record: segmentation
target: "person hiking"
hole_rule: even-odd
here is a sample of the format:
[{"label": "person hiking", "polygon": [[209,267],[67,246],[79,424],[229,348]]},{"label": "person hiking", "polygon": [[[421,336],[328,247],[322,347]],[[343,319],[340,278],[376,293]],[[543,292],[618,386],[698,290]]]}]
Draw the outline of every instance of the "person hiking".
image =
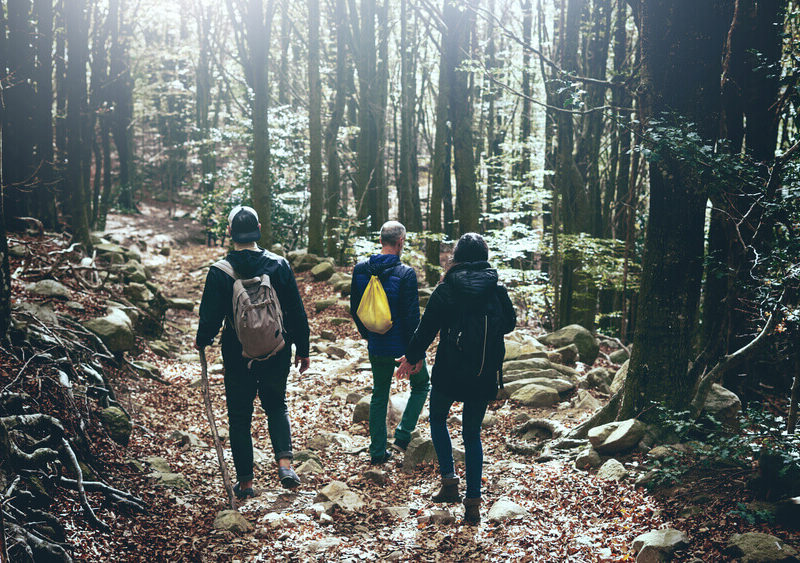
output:
[{"label": "person hiking", "polygon": [[[392,457],[392,451],[387,449],[387,436],[386,417],[392,378],[396,365],[395,358],[403,355],[420,318],[417,279],[414,269],[401,263],[399,259],[405,244],[406,228],[398,221],[388,221],[381,227],[380,236],[381,251],[358,263],[353,269],[350,300],[350,310],[359,332],[368,342],[368,348],[373,377],[373,390],[370,404],[369,427],[371,441],[369,451],[371,465],[383,464]],[[399,424],[394,433],[394,448],[405,452],[429,392],[429,376],[423,360],[420,360],[417,373],[410,377],[411,393]],[[376,276],[385,292],[391,314],[391,328],[383,334],[370,331],[359,318],[357,310],[372,276]]]},{"label": "person hiking", "polygon": [[[258,247],[261,227],[256,210],[246,206],[237,206],[229,213],[228,232],[235,248],[221,261],[209,268],[199,310],[199,324],[194,345],[199,350],[211,345],[225,319],[221,338],[225,391],[229,422],[229,438],[238,482],[233,491],[239,499],[255,496],[253,485],[253,447],[251,429],[254,401],[257,395],[268,418],[268,430],[278,468],[278,475],[281,485],[286,488],[296,488],[301,482],[291,466],[293,458],[290,423],[285,397],[287,380],[291,361],[291,344],[295,346],[295,363],[301,374],[309,368],[309,327],[306,314],[291,267],[284,258]],[[282,314],[283,334],[284,345],[273,355],[265,359],[245,357],[235,326],[233,296],[235,278],[246,280],[266,274],[278,300]]]},{"label": "person hiking", "polygon": [[488,246],[482,237],[475,233],[466,233],[458,240],[453,253],[451,265],[440,284],[434,290],[397,371],[397,377],[411,376],[438,332],[440,339],[432,372],[432,387],[429,407],[431,435],[442,479],[442,487],[431,499],[435,502],[459,503],[459,480],[455,474],[451,442],[447,426],[449,410],[455,401],[463,402],[462,435],[464,444],[466,473],[465,520],[473,525],[480,522],[481,487],[483,455],[480,433],[483,419],[489,402],[497,397],[498,383],[502,383],[502,363],[505,352],[503,336],[515,329],[516,315],[505,287],[498,283],[498,273],[488,264]]}]

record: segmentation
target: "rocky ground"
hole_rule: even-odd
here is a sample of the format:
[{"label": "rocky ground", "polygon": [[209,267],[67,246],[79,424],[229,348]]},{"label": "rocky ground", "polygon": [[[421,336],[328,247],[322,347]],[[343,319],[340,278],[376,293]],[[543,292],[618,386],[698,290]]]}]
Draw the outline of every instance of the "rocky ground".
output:
[{"label": "rocky ground", "polygon": [[[186,304],[199,302],[208,265],[223,254],[223,250],[201,244],[202,234],[188,217],[168,218],[155,207],[144,207],[142,215],[112,217],[106,237],[128,247],[137,241],[140,258],[167,301],[178,298],[166,313],[166,335],[150,342],[138,338],[132,351],[146,369],[137,379],[128,372],[115,373],[112,383],[133,424],[127,448],[101,436],[102,478],[134,493],[149,506],[145,515],[108,508],[90,494],[99,518],[112,527],[107,533],[87,527],[79,503],[68,493],[60,493],[60,515],[67,523],[67,541],[77,559],[230,561],[235,560],[433,560],[616,561],[636,558],[653,561],[672,553],[679,560],[726,560],[748,548],[761,552],[781,545],[780,558],[798,546],[798,535],[780,526],[752,523],[734,509],[753,500],[742,469],[719,467],[692,475],[688,482],[654,493],[636,486],[657,454],[649,455],[646,430],[633,423],[592,435],[592,442],[554,442],[556,447],[542,448],[542,438],[554,438],[588,418],[618,382],[613,379],[625,355],[604,343],[592,366],[574,361],[588,355],[578,337],[566,343],[521,327],[509,339],[505,399],[492,403],[484,423],[483,439],[485,451],[483,524],[469,527],[461,522],[464,507],[435,505],[428,499],[439,483],[425,415],[408,452],[375,469],[368,464],[366,413],[371,380],[365,344],[359,340],[339,290],[347,286],[345,268],[326,281],[328,264],[297,273],[312,328],[312,367],[301,376],[293,367],[287,391],[297,468],[304,483],[291,493],[280,488],[270,450],[265,417],[258,407],[253,421],[258,496],[239,505],[242,521],[218,519],[227,502],[198,383],[201,365],[192,345],[198,312]],[[218,346],[209,350],[210,388],[218,427],[224,440],[228,432]],[[77,299],[85,305],[78,318],[104,315],[104,300],[116,298],[114,293],[82,291]],[[398,421],[408,383],[396,381],[389,417],[390,429]],[[452,411],[451,434],[459,451],[459,408]],[[737,538],[738,543],[765,542],[754,547],[733,547],[733,533],[771,533]],[[30,302],[46,302],[20,285],[15,292]],[[314,260],[293,256],[297,270],[307,270]],[[661,530],[634,542],[640,535]]]}]

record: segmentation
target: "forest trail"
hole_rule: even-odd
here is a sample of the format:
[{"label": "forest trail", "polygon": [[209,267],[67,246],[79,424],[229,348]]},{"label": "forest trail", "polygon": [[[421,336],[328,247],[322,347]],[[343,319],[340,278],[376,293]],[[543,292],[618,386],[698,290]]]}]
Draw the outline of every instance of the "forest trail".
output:
[{"label": "forest trail", "polygon": [[[671,519],[681,506],[666,506],[633,484],[632,478],[616,483],[575,468],[571,457],[534,464],[532,457],[510,453],[504,442],[527,415],[556,419],[571,427],[587,413],[570,408],[568,401],[550,409],[536,409],[499,401],[490,405],[491,420],[484,429],[484,487],[483,522],[477,527],[462,524],[462,505],[436,505],[428,500],[438,485],[435,463],[427,460],[404,472],[401,454],[376,471],[367,463],[368,423],[353,423],[354,397],[370,394],[371,380],[365,343],[361,342],[341,302],[317,312],[316,302],[337,296],[331,286],[302,273],[297,275],[311,325],[312,342],[311,369],[301,375],[292,367],[287,394],[297,469],[306,458],[319,462],[315,472],[302,473],[303,485],[289,493],[279,485],[262,409],[257,404],[252,428],[256,455],[255,485],[260,494],[238,506],[255,530],[241,534],[214,530],[214,518],[227,502],[198,383],[200,374],[199,359],[193,345],[198,312],[168,311],[165,340],[179,349],[170,360],[146,352],[141,358],[156,364],[169,385],[146,379],[116,381],[117,390],[134,420],[134,431],[117,476],[150,504],[152,512],[143,516],[116,515],[112,538],[88,531],[75,554],[90,559],[112,555],[118,560],[268,561],[277,560],[442,560],[615,561],[632,557],[631,543],[639,534],[667,526],[689,532],[692,542],[679,558],[719,559],[719,548],[732,531],[717,498],[706,497],[700,510]],[[155,267],[155,280],[167,296],[188,298],[199,304],[208,264],[225,254],[223,249],[199,244],[203,234],[187,216],[173,221],[153,206],[142,215],[112,217],[108,225],[117,233],[148,248],[143,262]],[[211,393],[218,429],[227,437],[227,422],[219,347],[208,348]],[[342,481],[354,495],[348,497],[352,510],[340,505],[325,515],[316,496],[331,481]],[[520,517],[499,522],[488,522],[488,510],[500,499],[511,501],[523,509]],[[167,488],[151,477],[152,470],[179,474]],[[450,424],[455,449],[461,448],[460,424]],[[429,437],[426,410],[417,428],[424,437]],[[408,390],[408,383],[394,380],[392,395]],[[635,467],[640,456],[619,458]],[[168,257],[158,250],[166,245],[172,248]],[[234,470],[225,442],[228,468]],[[464,464],[456,464],[462,477]]]}]

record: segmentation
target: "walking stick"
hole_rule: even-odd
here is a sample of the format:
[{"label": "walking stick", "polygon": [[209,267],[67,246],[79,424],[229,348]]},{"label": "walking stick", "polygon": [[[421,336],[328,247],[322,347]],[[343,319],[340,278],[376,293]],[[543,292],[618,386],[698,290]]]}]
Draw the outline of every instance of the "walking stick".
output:
[{"label": "walking stick", "polygon": [[207,363],[205,353],[205,348],[201,348],[200,353],[202,386],[206,413],[208,418],[221,471],[224,485],[228,498],[231,509],[236,510],[233,490],[230,478],[223,455],[223,450],[219,438],[211,404],[207,367]]}]

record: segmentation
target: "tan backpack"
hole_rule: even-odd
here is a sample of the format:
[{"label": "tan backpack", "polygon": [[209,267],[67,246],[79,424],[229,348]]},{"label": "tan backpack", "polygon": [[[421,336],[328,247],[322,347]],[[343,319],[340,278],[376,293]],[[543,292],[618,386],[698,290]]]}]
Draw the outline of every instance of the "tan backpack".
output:
[{"label": "tan backpack", "polygon": [[271,283],[269,275],[265,274],[249,279],[241,279],[227,260],[220,260],[213,265],[234,279],[232,299],[233,313],[232,323],[242,347],[242,355],[250,360],[248,367],[255,361],[266,360],[281,351],[285,345],[282,310],[274,288]]}]

